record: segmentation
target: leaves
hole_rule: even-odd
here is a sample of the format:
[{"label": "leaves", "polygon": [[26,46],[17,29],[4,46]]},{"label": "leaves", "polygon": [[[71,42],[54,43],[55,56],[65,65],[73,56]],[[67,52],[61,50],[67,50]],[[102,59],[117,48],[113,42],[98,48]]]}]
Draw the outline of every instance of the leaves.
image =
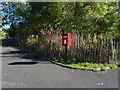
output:
[{"label": "leaves", "polygon": [[[119,17],[118,13],[119,11],[118,6],[118,2],[105,2],[107,3],[102,2],[98,3],[99,2],[34,2],[18,3],[14,2],[14,3],[11,2],[7,4],[3,4],[6,5],[8,7],[9,11],[8,11],[6,7],[2,10],[7,13],[6,14],[5,16],[2,16],[7,20],[6,16],[12,18],[8,21],[13,22],[12,16],[13,17],[15,17],[14,23],[20,21],[24,23],[24,27],[26,30],[27,31],[33,30],[33,33],[36,34],[42,29],[48,29],[48,30],[53,28],[56,29],[61,29],[65,32],[71,32],[75,30],[78,31],[84,31],[93,33],[96,32],[102,33],[104,35],[112,37],[113,36],[113,32],[115,33],[119,33],[119,21],[120,19],[118,19]],[[115,39],[117,37],[118,39],[119,35],[120,34],[114,35]],[[13,14],[13,16],[11,13],[11,17],[9,14],[11,10]],[[21,27],[20,23],[19,26]],[[18,19],[19,17],[19,20],[16,20]],[[14,14],[13,12],[14,9]],[[26,23],[25,23],[24,22],[28,22]]]}]

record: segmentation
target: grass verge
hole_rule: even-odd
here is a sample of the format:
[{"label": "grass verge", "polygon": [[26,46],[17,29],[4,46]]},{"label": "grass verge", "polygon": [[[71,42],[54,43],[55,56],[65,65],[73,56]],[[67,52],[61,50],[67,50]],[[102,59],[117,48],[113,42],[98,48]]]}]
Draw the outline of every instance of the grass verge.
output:
[{"label": "grass verge", "polygon": [[75,69],[84,70],[97,72],[102,71],[106,71],[112,69],[118,69],[120,67],[120,63],[109,64],[105,64],[99,63],[100,64],[96,63],[90,63],[86,62],[78,63],[70,63],[66,64],[62,63],[58,60],[52,60],[54,61],[50,61],[56,64],[61,66],[70,68]]}]

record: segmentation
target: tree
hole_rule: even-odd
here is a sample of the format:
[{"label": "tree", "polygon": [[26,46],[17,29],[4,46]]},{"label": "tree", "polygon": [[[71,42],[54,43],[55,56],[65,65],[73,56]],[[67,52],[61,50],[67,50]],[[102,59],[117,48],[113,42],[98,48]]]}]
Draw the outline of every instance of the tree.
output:
[{"label": "tree", "polygon": [[[6,4],[3,6],[6,6],[3,11],[4,11],[4,15],[5,21],[11,23],[11,22],[17,26],[16,28],[18,28],[24,31],[26,31],[25,32],[27,36],[30,35],[34,34],[37,35],[42,29],[46,30],[55,29],[62,29],[64,33],[65,32],[77,32],[75,31],[84,32],[88,32],[92,33],[97,32],[102,34],[105,36],[113,38],[117,38],[120,34],[119,29],[119,11],[118,2],[99,2],[101,3],[95,2],[68,2],[70,3],[62,2],[28,2],[24,3],[7,3],[7,6]],[[6,9],[6,7],[9,7],[9,9]],[[8,13],[12,12],[11,14]],[[14,10],[15,13],[13,13]]]}]

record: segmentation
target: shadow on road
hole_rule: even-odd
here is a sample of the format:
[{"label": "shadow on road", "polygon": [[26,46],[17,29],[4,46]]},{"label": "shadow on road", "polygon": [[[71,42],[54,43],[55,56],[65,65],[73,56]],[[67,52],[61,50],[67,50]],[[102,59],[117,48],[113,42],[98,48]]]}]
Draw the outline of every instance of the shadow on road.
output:
[{"label": "shadow on road", "polygon": [[25,52],[17,51],[10,51],[2,53],[3,54],[20,54]]},{"label": "shadow on road", "polygon": [[3,39],[1,41],[2,43],[2,47],[18,47],[18,43],[17,45],[15,40],[7,39]]},{"label": "shadow on road", "polygon": [[13,62],[11,63],[7,64],[9,65],[31,65],[39,63],[40,62]]},{"label": "shadow on road", "polygon": [[[5,57],[14,58],[14,57],[20,59],[25,59],[26,61],[26,62],[12,62],[7,64],[10,65],[31,65],[32,64],[33,65],[38,63],[43,64],[50,64],[50,62],[48,62],[48,60],[41,58],[36,57],[29,54],[25,51],[20,49],[18,44],[17,46],[15,43],[15,42],[9,39],[6,39],[2,40],[2,47],[6,48],[5,47],[15,48],[15,50],[8,50],[10,51],[6,50],[5,52],[2,52],[2,57],[5,58]],[[28,62],[27,62],[27,60],[32,60]]]}]

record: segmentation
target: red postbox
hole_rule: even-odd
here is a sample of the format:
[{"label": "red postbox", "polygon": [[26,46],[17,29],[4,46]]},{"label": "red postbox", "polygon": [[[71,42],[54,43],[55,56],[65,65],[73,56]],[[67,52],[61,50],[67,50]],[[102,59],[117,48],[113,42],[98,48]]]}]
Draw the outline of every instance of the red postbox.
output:
[{"label": "red postbox", "polygon": [[70,46],[71,44],[71,34],[69,33],[63,33],[62,36],[62,46]]}]

